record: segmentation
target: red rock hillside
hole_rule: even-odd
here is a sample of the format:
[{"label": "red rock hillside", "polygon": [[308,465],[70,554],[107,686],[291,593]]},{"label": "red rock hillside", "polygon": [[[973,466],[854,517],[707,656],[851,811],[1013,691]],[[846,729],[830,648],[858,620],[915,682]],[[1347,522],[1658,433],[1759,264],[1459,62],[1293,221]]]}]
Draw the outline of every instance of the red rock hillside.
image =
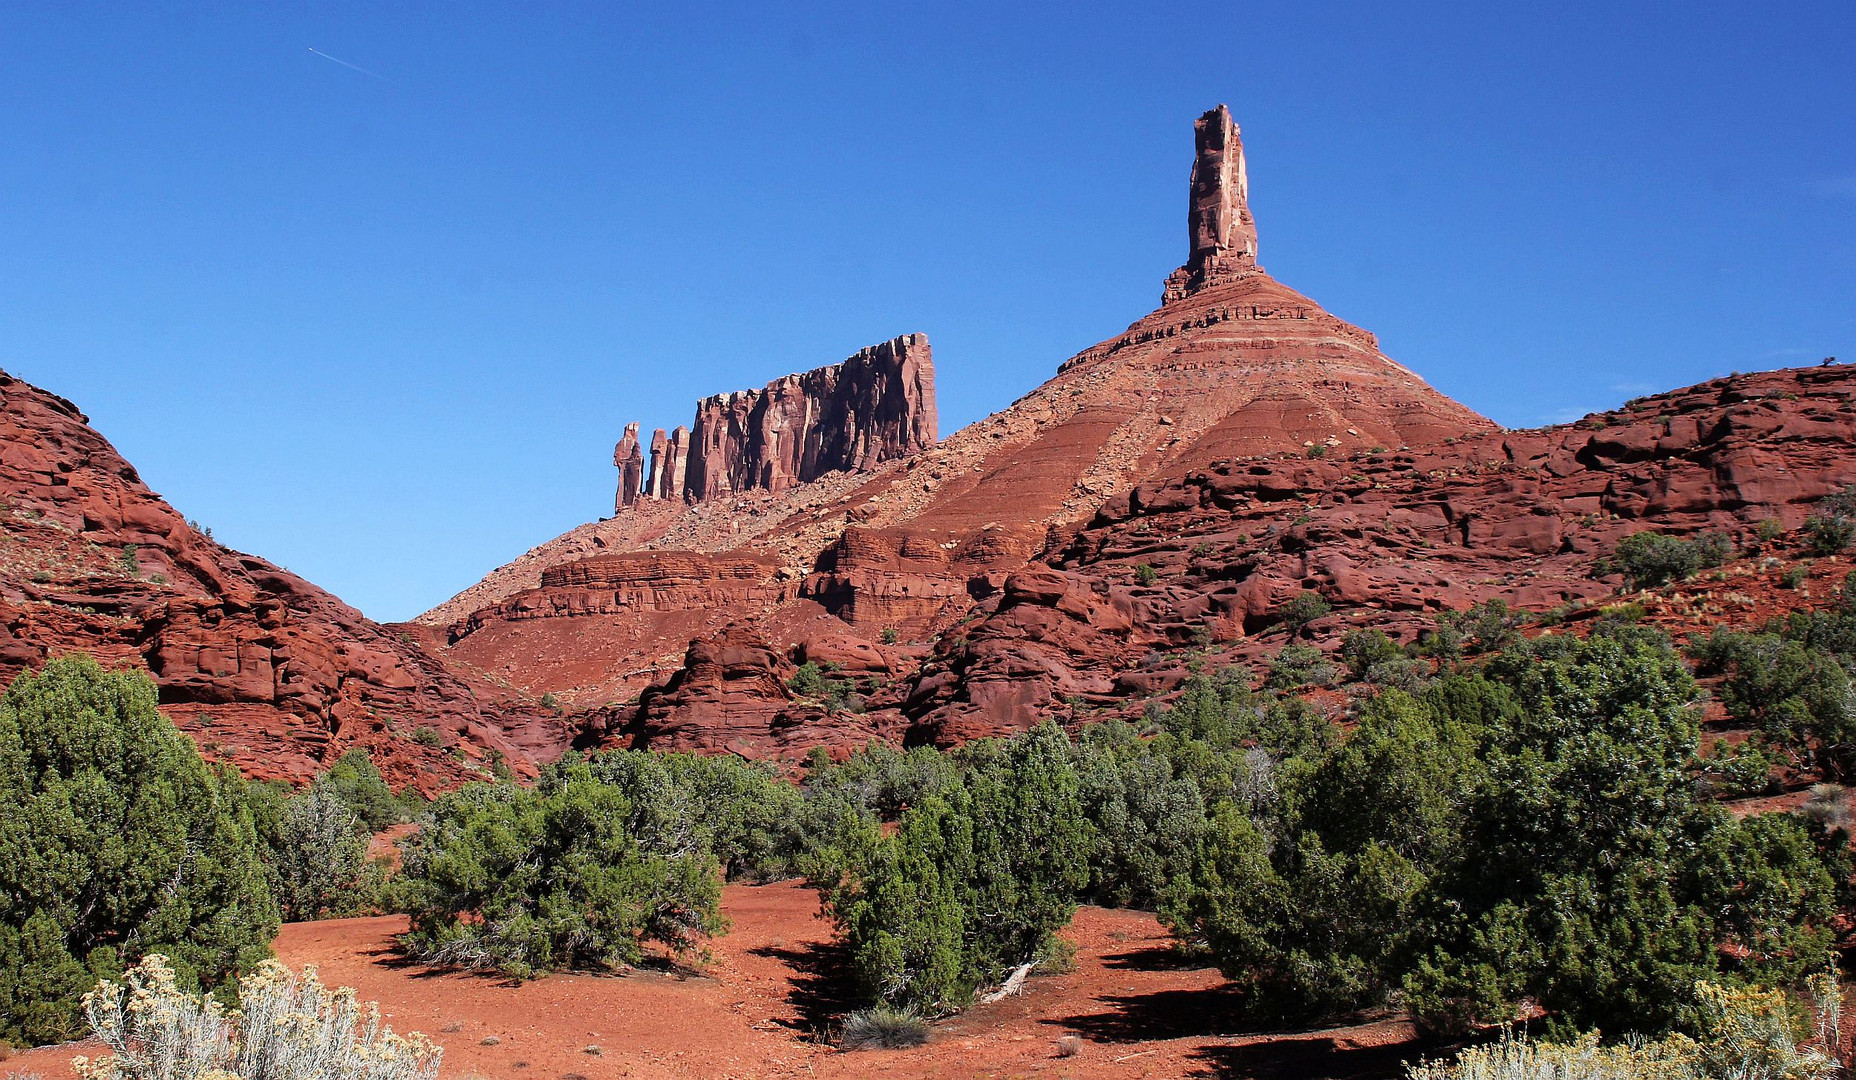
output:
[{"label": "red rock hillside", "polygon": [[[448,660],[536,694],[549,691],[584,707],[627,701],[684,665],[690,642],[737,618],[752,618],[770,640],[813,632],[812,651],[875,646],[884,635],[922,642],[966,613],[972,581],[1002,578],[1037,557],[1052,536],[1085,523],[1117,492],[1239,455],[1415,446],[1495,429],[1490,422],[1440,394],[1380,352],[1372,335],[1339,319],[1272,278],[1258,265],[1241,139],[1222,106],[1198,120],[1188,216],[1189,260],[1166,284],[1162,306],[1123,332],[1062,364],[1056,376],[1002,411],[931,446],[919,440],[867,472],[830,472],[791,487],[748,490],[680,505],[641,497],[610,521],[590,524],[530,552],[419,620],[448,630]],[[630,562],[614,581],[607,555],[648,551],[674,569],[675,581],[639,589],[642,562]],[[746,578],[722,554],[752,557],[764,573]],[[791,734],[791,746],[836,736],[803,727]],[[704,472],[753,474],[747,457]],[[569,573],[574,561],[591,557],[605,570]],[[622,471],[626,491],[638,482]]]},{"label": "red rock hillside", "polygon": [[349,747],[367,747],[392,784],[433,791],[480,774],[493,750],[525,769],[572,737],[563,721],[542,710],[492,706],[411,638],[379,626],[322,590],[277,566],[216,544],[144,485],[135,471],[70,402],[0,372],[0,677],[9,678],[55,654],[82,649],[108,663],[143,667],[156,679],[163,710],[213,758],[234,762],[247,775],[305,780]]}]

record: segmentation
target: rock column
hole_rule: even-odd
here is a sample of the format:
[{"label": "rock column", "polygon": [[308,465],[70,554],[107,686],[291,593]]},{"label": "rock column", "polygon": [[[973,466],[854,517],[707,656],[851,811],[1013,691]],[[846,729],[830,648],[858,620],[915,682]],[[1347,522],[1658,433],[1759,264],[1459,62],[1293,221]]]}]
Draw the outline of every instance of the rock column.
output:
[{"label": "rock column", "polygon": [[1189,262],[1169,277],[1162,302],[1178,300],[1208,286],[1239,278],[1257,270],[1257,231],[1248,203],[1247,172],[1240,131],[1223,104],[1203,114],[1195,123],[1195,160],[1191,171],[1188,220]]},{"label": "rock column", "polygon": [[626,425],[622,439],[615,447],[613,463],[619,470],[619,479],[615,502],[615,513],[634,504],[638,498],[643,484],[644,458],[638,437],[639,424],[635,422]]}]

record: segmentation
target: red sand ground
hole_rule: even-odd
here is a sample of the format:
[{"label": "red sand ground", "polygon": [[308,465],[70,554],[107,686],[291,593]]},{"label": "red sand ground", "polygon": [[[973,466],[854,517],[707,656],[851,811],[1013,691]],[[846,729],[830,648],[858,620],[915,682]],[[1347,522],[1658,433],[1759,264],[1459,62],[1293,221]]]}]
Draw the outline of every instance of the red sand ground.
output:
[{"label": "red sand ground", "polygon": [[[1074,973],[1031,980],[1026,994],[940,1022],[927,1046],[905,1051],[841,1052],[811,1036],[843,1008],[839,959],[813,893],[794,884],[728,887],[723,906],[734,928],[713,944],[714,961],[701,977],[645,973],[616,978],[556,975],[518,985],[497,977],[432,971],[400,960],[390,940],[406,924],[401,916],[287,925],[275,943],[279,958],[292,965],[317,964],[327,984],[355,986],[363,999],[378,1000],[395,1029],[424,1031],[445,1047],[445,1080],[603,1080],[610,1077],[741,1078],[898,1076],[948,1078],[1240,1077],[1273,1078],[1394,1076],[1422,1051],[1410,1024],[1394,1019],[1320,1032],[1240,1035],[1229,992],[1214,970],[1181,966],[1168,950],[1166,933],[1145,913],[1082,908],[1070,932],[1079,949]],[[68,1045],[21,1054],[1,1067],[67,1080],[71,1055],[95,1049]],[[1066,1033],[1082,1037],[1080,1052],[1060,1058],[1055,1041]]]}]

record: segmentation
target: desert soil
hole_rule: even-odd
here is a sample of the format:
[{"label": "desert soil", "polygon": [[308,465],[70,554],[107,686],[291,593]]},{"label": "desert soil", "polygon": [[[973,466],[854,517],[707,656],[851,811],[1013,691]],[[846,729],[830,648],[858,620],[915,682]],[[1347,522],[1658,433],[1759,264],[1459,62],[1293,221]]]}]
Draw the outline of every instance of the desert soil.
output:
[{"label": "desert soil", "polygon": [[[1029,980],[1027,993],[938,1023],[928,1044],[911,1050],[841,1052],[818,1038],[846,1006],[842,962],[812,892],[794,884],[727,887],[723,905],[733,929],[713,944],[713,960],[700,976],[639,972],[620,977],[556,975],[520,984],[495,976],[433,971],[400,959],[391,939],[406,926],[403,916],[287,924],[275,944],[278,957],[294,967],[317,964],[325,983],[356,987],[364,1000],[378,1000],[395,1030],[422,1030],[443,1046],[445,1080],[602,1080],[614,1078],[930,1077],[935,1078],[1255,1077],[1260,1079],[1394,1077],[1423,1051],[1410,1024],[1395,1018],[1321,1031],[1286,1033],[1247,1032],[1235,1015],[1233,997],[1216,971],[1182,964],[1170,952],[1166,933],[1145,913],[1083,908],[1068,933],[1079,948],[1073,973]],[[69,1058],[96,1048],[73,1045],[20,1054],[0,1068],[37,1073],[49,1080],[70,1079]],[[1069,1034],[1081,1040],[1073,1056],[1059,1054],[1058,1040]]]}]

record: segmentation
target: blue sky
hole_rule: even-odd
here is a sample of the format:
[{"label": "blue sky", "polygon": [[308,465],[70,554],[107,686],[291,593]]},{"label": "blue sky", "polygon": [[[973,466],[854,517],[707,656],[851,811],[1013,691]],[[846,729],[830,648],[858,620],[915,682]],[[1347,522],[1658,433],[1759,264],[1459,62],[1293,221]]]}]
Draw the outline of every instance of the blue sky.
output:
[{"label": "blue sky", "polygon": [[411,617],[524,549],[610,509],[610,449],[624,423],[686,424],[697,397],[827,363],[905,331],[934,341],[944,432],[996,410],[1155,306],[1164,274],[1182,261],[1192,118],[1227,101],[1244,129],[1263,265],[1340,316],[1378,333],[1386,351],[1462,401],[1513,427],[1549,422],[1716,375],[1856,353],[1856,5],[1835,3],[1140,5],[1085,15],[1085,5],[155,4],[6,4],[0,11],[0,366],[75,400],[154,487],[228,543],[291,567],[379,619]]}]

